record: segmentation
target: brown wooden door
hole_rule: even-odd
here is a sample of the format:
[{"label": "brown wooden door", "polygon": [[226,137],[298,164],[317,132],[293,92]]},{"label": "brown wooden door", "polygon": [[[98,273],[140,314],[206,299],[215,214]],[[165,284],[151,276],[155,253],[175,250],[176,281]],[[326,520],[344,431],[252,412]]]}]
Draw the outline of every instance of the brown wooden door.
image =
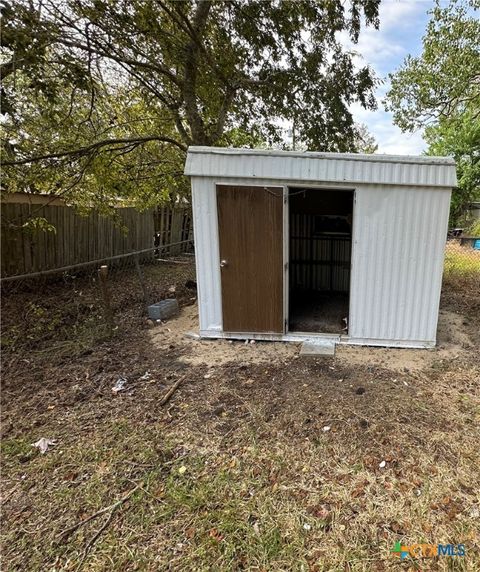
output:
[{"label": "brown wooden door", "polygon": [[223,330],[227,332],[262,332],[283,333],[283,188],[217,185],[217,195],[222,292]]}]

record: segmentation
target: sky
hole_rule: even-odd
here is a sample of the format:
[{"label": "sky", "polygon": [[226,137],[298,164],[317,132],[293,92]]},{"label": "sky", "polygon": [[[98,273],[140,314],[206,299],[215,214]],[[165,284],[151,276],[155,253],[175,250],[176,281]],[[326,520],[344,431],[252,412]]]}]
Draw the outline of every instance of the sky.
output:
[{"label": "sky", "polygon": [[421,154],[426,148],[421,132],[409,133],[402,133],[400,129],[393,124],[392,114],[386,112],[381,102],[389,86],[387,75],[397,70],[407,55],[420,55],[422,51],[422,40],[429,18],[428,12],[434,5],[434,0],[382,0],[380,7],[380,29],[362,28],[358,44],[352,47],[346,35],[338,37],[342,43],[359,54],[359,63],[369,63],[379,77],[385,80],[376,92],[378,107],[377,111],[367,111],[355,104],[351,108],[356,122],[365,123],[378,143],[378,153],[410,155]]}]

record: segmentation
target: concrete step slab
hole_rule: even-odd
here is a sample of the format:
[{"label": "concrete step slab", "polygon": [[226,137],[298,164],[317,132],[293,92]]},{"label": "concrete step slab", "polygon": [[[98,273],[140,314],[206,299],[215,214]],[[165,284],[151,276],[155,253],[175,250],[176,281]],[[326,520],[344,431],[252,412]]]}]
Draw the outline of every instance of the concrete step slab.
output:
[{"label": "concrete step slab", "polygon": [[316,341],[310,341],[303,342],[300,352],[300,357],[322,357],[326,356],[330,357],[335,355],[335,343],[332,341],[322,340]]}]

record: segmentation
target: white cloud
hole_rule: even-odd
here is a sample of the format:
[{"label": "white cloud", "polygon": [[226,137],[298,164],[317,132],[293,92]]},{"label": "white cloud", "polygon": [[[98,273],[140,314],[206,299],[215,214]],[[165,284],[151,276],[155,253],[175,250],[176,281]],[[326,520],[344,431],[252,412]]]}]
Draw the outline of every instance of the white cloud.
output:
[{"label": "white cloud", "polygon": [[340,33],[337,38],[346,48],[357,53],[356,64],[360,67],[367,64],[371,66],[378,77],[384,78],[385,82],[377,89],[376,94],[378,105],[378,111],[367,111],[357,104],[351,106],[355,121],[365,123],[377,141],[379,146],[378,153],[405,154],[419,154],[426,148],[421,133],[410,134],[401,132],[393,123],[391,114],[384,111],[381,101],[388,90],[389,84],[387,74],[396,70],[407,54],[418,49],[423,31],[426,11],[433,6],[433,1],[427,1],[385,1],[381,3],[379,12],[380,22],[380,29],[365,28],[361,31],[358,44],[353,45],[346,33]]},{"label": "white cloud", "polygon": [[353,104],[351,108],[355,121],[366,124],[370,132],[374,135],[379,147],[377,153],[396,154],[417,155],[421,154],[427,148],[421,132],[407,133],[403,133],[397,126],[393,124],[392,115],[384,111],[382,105],[375,111],[371,111],[363,109],[360,104]]},{"label": "white cloud", "polygon": [[411,25],[411,18],[417,16],[421,12],[423,13],[430,4],[433,6],[433,2],[424,2],[416,0],[395,0],[387,1],[387,0],[381,3],[379,12],[380,14],[380,31],[383,31],[398,27],[409,28]]}]

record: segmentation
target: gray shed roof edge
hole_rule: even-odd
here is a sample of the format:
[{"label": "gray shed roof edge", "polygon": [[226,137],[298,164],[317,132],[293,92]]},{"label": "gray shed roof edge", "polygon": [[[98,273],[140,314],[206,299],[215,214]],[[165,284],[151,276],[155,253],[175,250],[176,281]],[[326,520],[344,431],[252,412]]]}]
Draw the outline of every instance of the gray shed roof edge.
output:
[{"label": "gray shed roof edge", "polygon": [[292,157],[318,159],[337,159],[351,161],[365,161],[394,163],[432,165],[455,166],[455,160],[451,157],[431,156],[375,154],[340,153],[324,152],[269,150],[259,149],[234,148],[220,147],[197,146],[191,146],[187,149],[189,154],[240,155],[246,155],[274,157]]}]

